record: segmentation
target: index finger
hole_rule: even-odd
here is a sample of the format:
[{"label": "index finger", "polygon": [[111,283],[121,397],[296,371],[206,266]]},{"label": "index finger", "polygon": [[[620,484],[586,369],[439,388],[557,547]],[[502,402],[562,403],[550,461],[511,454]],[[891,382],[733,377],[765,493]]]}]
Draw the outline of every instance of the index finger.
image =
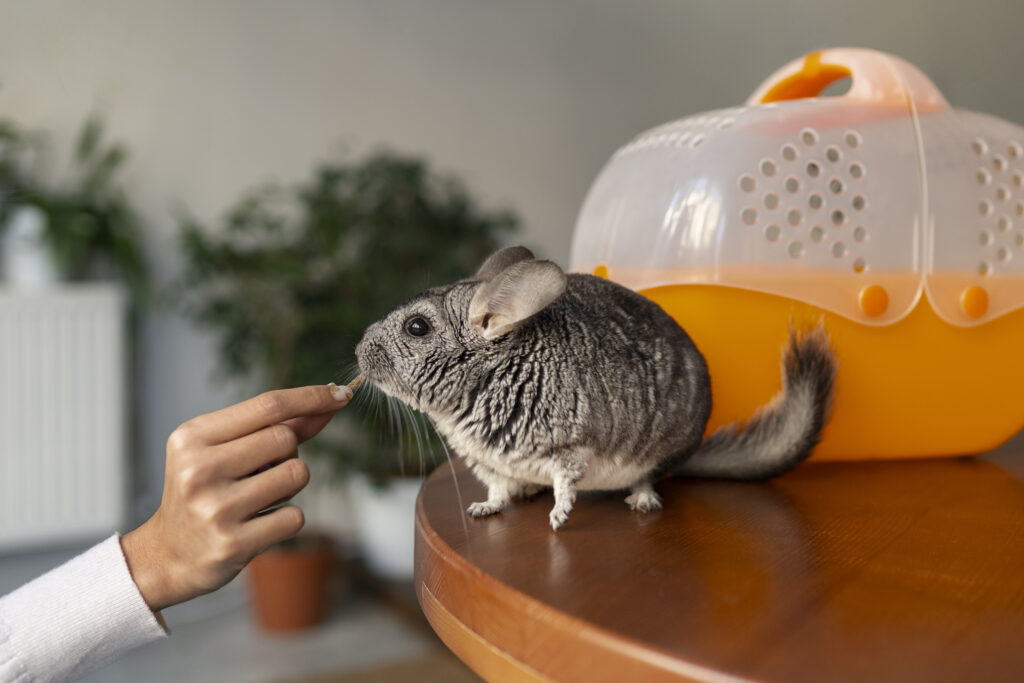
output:
[{"label": "index finger", "polygon": [[269,391],[237,404],[195,418],[193,422],[197,433],[205,441],[212,444],[230,441],[252,433],[258,430],[293,418],[334,412],[344,406],[348,401],[335,399],[328,384]]}]

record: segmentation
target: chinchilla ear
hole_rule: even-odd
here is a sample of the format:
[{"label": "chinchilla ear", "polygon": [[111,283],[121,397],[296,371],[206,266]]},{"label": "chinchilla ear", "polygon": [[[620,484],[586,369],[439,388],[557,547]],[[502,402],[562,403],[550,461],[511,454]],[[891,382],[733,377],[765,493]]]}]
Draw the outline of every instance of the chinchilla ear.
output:
[{"label": "chinchilla ear", "polygon": [[471,300],[469,310],[470,322],[485,339],[494,340],[511,331],[548,306],[564,292],[567,284],[566,275],[554,262],[531,260],[517,262],[506,268],[496,277],[482,283]]},{"label": "chinchilla ear", "polygon": [[529,260],[533,260],[535,257],[529,249],[521,246],[513,246],[504,248],[496,252],[486,259],[477,272],[475,278],[480,279],[489,280],[516,263],[522,261]]}]

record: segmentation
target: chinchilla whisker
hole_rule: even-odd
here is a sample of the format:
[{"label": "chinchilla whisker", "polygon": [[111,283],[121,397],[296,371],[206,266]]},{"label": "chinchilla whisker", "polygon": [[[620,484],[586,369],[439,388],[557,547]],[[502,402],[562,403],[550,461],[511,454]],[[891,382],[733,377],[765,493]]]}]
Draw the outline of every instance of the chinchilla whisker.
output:
[{"label": "chinchilla whisker", "polygon": [[358,361],[353,358],[352,360],[341,365],[334,374],[342,379],[338,384],[346,384],[361,373],[358,363]]},{"label": "chinchilla whisker", "polygon": [[[400,402],[396,403],[398,408],[397,414],[403,423],[404,432],[403,436],[408,435],[408,438],[403,438],[403,447],[407,449],[406,452],[411,451],[415,446],[418,450],[419,445],[419,441],[416,423],[409,413],[408,407]],[[422,475],[422,468],[420,468],[420,475]]]},{"label": "chinchilla whisker", "polygon": [[390,424],[394,440],[397,445],[396,454],[398,461],[400,476],[405,477],[406,475],[405,469],[404,442],[402,438],[402,424],[395,408],[395,398],[385,395],[389,419]]},{"label": "chinchilla whisker", "polygon": [[426,425],[420,413],[416,413],[417,423],[420,434],[420,455],[421,467],[424,472],[424,478],[429,473],[436,461],[433,450],[433,445],[431,442],[431,434],[430,427]]},{"label": "chinchilla whisker", "polygon": [[413,439],[415,439],[417,448],[419,445],[419,436],[416,423],[412,418],[406,405],[400,402],[396,401],[392,404],[397,408],[396,413],[396,417],[402,426],[402,432],[401,445],[404,456],[413,448]]},{"label": "chinchilla whisker", "polygon": [[418,417],[407,405],[399,403],[405,410],[406,415],[411,425],[414,438],[415,438],[421,479],[425,477],[426,464],[424,456],[424,438],[422,426]]},{"label": "chinchilla whisker", "polygon": [[464,504],[456,473],[452,456],[446,442],[443,438],[438,438],[439,441],[448,461],[458,504],[458,515],[464,528],[464,532],[467,545],[468,552],[469,536],[468,526],[464,512],[467,508]]},{"label": "chinchilla whisker", "polygon": [[371,385],[365,390],[357,391],[350,401],[351,406],[367,407],[373,400],[376,388],[372,385]]},{"label": "chinchilla whisker", "polygon": [[[372,399],[372,403],[371,407],[374,421],[374,424],[378,425],[382,424],[382,398],[383,393],[375,386],[373,386]],[[378,447],[383,447],[385,440],[385,436],[382,430],[377,430]]]}]

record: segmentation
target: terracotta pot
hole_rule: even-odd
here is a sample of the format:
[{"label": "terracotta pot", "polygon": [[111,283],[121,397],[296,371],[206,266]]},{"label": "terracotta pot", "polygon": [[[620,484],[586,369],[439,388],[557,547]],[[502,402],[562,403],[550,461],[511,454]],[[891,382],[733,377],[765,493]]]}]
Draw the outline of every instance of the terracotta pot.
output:
[{"label": "terracotta pot", "polygon": [[326,545],[310,548],[273,548],[254,558],[248,568],[248,584],[257,621],[262,628],[269,631],[288,631],[308,628],[321,622],[325,616],[328,603],[328,588],[335,557],[331,547]]}]

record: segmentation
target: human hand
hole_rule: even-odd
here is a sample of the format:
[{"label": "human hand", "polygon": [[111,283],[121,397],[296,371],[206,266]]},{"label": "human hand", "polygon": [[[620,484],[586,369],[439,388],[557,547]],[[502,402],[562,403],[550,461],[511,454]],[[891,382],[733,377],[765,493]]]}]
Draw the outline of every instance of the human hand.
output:
[{"label": "human hand", "polygon": [[297,456],[297,445],[317,434],[353,395],[348,389],[330,384],[267,392],[246,401],[190,420],[179,426],[168,438],[163,498],[157,512],[141,526],[120,539],[131,574],[148,606],[155,611],[217,589],[232,579],[256,555],[278,542],[296,535],[305,522],[302,510],[289,505],[264,513],[267,508],[296,494],[309,482],[309,469]]}]

